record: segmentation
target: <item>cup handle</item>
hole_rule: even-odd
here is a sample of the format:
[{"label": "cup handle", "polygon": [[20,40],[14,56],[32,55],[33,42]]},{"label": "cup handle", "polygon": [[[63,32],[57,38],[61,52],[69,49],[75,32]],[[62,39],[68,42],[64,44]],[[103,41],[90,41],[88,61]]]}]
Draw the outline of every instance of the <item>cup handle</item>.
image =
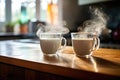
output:
[{"label": "cup handle", "polygon": [[[62,41],[64,40],[64,45],[59,48],[59,50],[60,50],[66,47],[66,44],[67,40],[63,37],[62,36]],[[62,46],[62,42],[61,41],[61,43]]]},{"label": "cup handle", "polygon": [[96,38],[93,38],[94,42],[93,47],[91,50],[91,52],[99,49],[100,44],[100,40],[97,36]]},{"label": "cup handle", "polygon": [[95,50],[98,50],[100,45],[100,40],[97,36],[96,41]]}]

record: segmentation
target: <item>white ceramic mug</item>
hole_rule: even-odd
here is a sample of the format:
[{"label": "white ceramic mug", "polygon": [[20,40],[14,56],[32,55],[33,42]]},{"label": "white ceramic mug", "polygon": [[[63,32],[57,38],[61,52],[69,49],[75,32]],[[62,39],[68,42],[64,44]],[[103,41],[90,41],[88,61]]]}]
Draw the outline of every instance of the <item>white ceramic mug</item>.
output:
[{"label": "white ceramic mug", "polygon": [[[42,51],[44,55],[53,55],[54,54],[59,50],[66,46],[66,40],[63,36],[62,38],[62,34],[60,33],[40,33],[39,37],[40,41],[40,46]],[[64,40],[64,44],[61,48],[62,43],[62,40]]]},{"label": "white ceramic mug", "polygon": [[100,44],[100,41],[98,37],[95,33],[89,32],[80,32],[76,33],[71,33],[72,41],[73,50],[74,50],[76,56],[81,57],[89,55],[92,55],[92,52],[98,49]]}]

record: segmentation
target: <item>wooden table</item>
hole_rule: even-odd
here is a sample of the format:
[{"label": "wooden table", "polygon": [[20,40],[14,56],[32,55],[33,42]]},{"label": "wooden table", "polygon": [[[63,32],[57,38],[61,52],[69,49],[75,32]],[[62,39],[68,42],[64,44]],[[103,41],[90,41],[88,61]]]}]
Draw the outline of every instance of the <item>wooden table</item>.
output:
[{"label": "wooden table", "polygon": [[75,57],[73,50],[71,46],[67,46],[64,50],[56,54],[58,54],[59,55],[51,56],[44,56],[41,51],[39,44],[35,43],[24,43],[17,41],[13,40],[15,41],[0,41],[0,80],[41,80],[39,79],[48,80],[48,79],[53,80],[75,80],[79,79],[84,80],[116,80],[120,79],[120,49],[109,49],[101,48],[95,52],[94,51],[93,56],[89,57],[80,57],[82,58]]}]

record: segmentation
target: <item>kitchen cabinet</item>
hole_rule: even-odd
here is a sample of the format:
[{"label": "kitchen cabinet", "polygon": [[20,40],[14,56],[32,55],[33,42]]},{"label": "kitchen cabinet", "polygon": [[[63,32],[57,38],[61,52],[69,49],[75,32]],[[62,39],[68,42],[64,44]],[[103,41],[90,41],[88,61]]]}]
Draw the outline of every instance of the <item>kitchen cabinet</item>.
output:
[{"label": "kitchen cabinet", "polygon": [[16,65],[11,65],[3,63],[0,63],[0,80],[69,80],[67,79],[72,80],[69,78],[65,78],[67,77],[60,76],[53,74],[42,72],[34,70],[21,67],[15,66]]},{"label": "kitchen cabinet", "polygon": [[10,65],[2,63],[0,63],[0,80],[24,80],[25,77],[24,72],[25,74],[25,70],[22,68]]}]

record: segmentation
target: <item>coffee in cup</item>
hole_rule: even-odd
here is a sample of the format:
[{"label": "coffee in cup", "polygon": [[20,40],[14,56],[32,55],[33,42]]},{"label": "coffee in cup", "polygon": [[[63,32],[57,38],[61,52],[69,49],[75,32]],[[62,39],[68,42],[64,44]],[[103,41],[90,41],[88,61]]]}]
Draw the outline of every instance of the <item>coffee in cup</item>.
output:
[{"label": "coffee in cup", "polygon": [[93,51],[97,50],[99,47],[100,41],[98,37],[95,33],[85,32],[81,32],[77,33],[71,33],[72,41],[73,50],[74,50],[76,56],[81,57],[89,55],[92,55]]},{"label": "coffee in cup", "polygon": [[63,48],[61,48],[62,40],[64,40],[64,44],[63,47],[67,46],[66,45],[66,40],[63,36],[62,38],[62,34],[60,33],[40,33],[39,40],[40,38],[40,46],[42,51],[44,55],[50,55],[54,54],[59,50]]}]

